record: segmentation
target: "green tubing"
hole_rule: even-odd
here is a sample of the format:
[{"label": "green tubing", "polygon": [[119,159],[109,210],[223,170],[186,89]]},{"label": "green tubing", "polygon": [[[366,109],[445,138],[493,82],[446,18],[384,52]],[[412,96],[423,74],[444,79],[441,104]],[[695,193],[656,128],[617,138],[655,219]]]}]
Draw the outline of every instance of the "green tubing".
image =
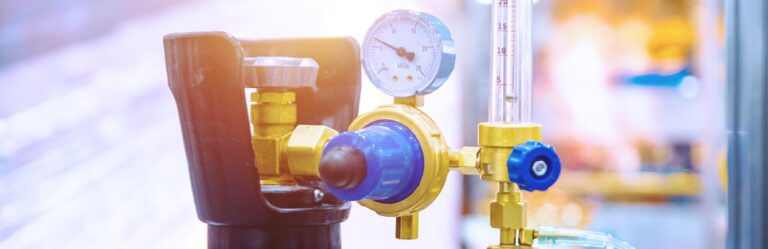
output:
[{"label": "green tubing", "polygon": [[612,237],[610,234],[576,229],[552,227],[548,226],[542,226],[537,229],[538,232],[537,245],[542,246],[550,245],[557,246],[575,246],[595,248],[618,249],[633,249],[635,248],[625,242]]}]

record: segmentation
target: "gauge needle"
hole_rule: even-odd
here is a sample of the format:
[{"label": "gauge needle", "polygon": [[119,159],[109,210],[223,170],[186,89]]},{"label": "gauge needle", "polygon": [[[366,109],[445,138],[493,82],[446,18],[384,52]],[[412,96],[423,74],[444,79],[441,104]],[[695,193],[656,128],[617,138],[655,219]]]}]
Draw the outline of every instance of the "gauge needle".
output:
[{"label": "gauge needle", "polygon": [[406,50],[402,47],[396,47],[378,38],[374,37],[375,40],[396,51],[396,52],[398,56],[406,58],[409,62],[412,62],[415,56],[415,52],[410,52]]}]

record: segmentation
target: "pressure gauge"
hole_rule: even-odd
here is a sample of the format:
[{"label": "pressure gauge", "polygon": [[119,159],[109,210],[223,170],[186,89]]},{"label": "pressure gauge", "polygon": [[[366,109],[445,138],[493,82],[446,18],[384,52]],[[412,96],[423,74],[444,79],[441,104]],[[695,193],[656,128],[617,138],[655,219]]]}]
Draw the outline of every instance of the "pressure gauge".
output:
[{"label": "pressure gauge", "polygon": [[455,60],[454,42],[448,28],[438,19],[430,14],[404,10],[396,10],[388,13],[379,18],[368,31],[364,40],[362,55],[362,63],[365,72],[374,85],[386,94],[396,97],[405,97],[429,94],[441,86],[453,71]]}]

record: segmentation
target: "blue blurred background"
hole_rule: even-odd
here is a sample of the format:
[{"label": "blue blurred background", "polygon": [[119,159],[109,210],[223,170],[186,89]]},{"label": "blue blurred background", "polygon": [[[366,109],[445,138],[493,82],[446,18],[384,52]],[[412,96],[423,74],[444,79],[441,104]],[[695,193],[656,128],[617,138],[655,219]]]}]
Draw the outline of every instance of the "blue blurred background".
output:
[{"label": "blue blurred background", "polygon": [[[457,70],[443,88],[428,97],[424,109],[436,119],[452,147],[475,144],[475,124],[486,119],[488,90],[490,0],[429,0],[219,1],[139,0],[132,1],[0,0],[0,248],[205,248],[205,225],[196,218],[176,109],[166,81],[162,37],[169,33],[218,30],[243,38],[353,36],[360,42],[368,27],[380,15],[392,9],[412,9],[434,13],[450,27],[457,43]],[[640,248],[723,248],[725,238],[724,113],[724,63],[723,2],[716,0],[538,0],[534,16],[534,120],[545,125],[545,141],[558,147],[567,169],[553,191],[529,195],[530,223],[567,226],[610,232]],[[394,220],[380,217],[360,206],[354,206],[350,219],[341,225],[345,248],[484,248],[497,240],[497,232],[488,226],[487,205],[495,188],[476,179],[452,173],[440,198],[423,213],[419,241],[400,241],[393,239]],[[363,79],[361,113],[392,101]]]}]

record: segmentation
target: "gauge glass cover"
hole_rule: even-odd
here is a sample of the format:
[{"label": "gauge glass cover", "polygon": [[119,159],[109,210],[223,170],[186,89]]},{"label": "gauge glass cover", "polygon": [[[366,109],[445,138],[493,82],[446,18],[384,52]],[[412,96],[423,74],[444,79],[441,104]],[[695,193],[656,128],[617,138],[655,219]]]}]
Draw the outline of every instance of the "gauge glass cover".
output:
[{"label": "gauge glass cover", "polygon": [[386,94],[396,97],[405,97],[428,94],[440,87],[447,79],[453,69],[455,61],[455,55],[454,42],[448,29],[440,20],[430,14],[404,10],[397,10],[388,13],[377,20],[366,35],[363,46],[362,60],[364,71],[374,85]]}]

